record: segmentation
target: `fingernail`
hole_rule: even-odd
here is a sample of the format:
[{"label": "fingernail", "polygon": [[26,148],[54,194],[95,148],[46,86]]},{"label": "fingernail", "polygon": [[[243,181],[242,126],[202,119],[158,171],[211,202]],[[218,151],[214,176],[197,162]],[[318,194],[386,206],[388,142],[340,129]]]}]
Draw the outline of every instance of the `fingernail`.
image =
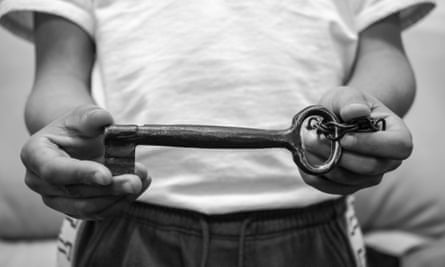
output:
[{"label": "fingernail", "polygon": [[141,190],[139,186],[133,183],[129,182],[125,183],[122,186],[123,191],[130,194],[136,194],[140,193],[140,189]]},{"label": "fingernail", "polygon": [[341,109],[340,114],[341,118],[346,121],[353,119],[358,117],[367,116],[370,114],[371,110],[369,106],[364,103],[350,103]]},{"label": "fingernail", "polygon": [[98,184],[102,185],[106,185],[110,184],[110,180],[107,175],[99,171],[94,173],[94,181]]},{"label": "fingernail", "polygon": [[352,103],[348,105],[348,109],[355,112],[361,112],[365,113],[370,112],[370,107],[365,103]]},{"label": "fingernail", "polygon": [[359,108],[364,108],[362,107],[366,108],[369,108],[369,106],[365,103],[358,102],[356,103],[350,103],[349,106]]}]

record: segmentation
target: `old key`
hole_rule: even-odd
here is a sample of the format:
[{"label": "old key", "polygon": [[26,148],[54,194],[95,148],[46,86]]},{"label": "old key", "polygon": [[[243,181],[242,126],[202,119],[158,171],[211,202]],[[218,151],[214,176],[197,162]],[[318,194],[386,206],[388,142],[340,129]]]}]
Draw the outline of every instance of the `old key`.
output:
[{"label": "old key", "polygon": [[[337,125],[343,125],[336,115],[322,106],[314,105],[304,109],[294,116],[291,126],[287,129],[281,130],[269,130],[249,128],[195,125],[111,125],[105,129],[105,165],[116,175],[127,173],[134,173],[135,150],[137,145],[148,145],[203,148],[236,149],[261,148],[287,148],[292,154],[294,160],[298,167],[308,174],[319,175],[330,171],[337,163],[341,157],[342,151],[339,140],[343,134],[340,127],[329,127],[330,124]],[[308,129],[316,129],[327,136],[331,143],[330,154],[326,161],[318,165],[311,164],[306,157],[301,138],[301,130],[306,119],[316,119],[315,123],[309,123]],[[371,131],[378,129],[367,129]]]}]

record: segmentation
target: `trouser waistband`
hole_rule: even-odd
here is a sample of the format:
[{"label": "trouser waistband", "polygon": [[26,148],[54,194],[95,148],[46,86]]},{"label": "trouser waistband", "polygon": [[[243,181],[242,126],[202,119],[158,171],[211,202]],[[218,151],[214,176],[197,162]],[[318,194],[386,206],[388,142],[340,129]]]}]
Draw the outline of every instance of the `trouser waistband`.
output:
[{"label": "trouser waistband", "polygon": [[250,226],[246,231],[245,236],[267,234],[282,231],[287,229],[304,228],[324,223],[332,220],[344,215],[346,208],[345,198],[340,198],[335,200],[323,202],[309,207],[274,210],[263,210],[216,215],[208,215],[192,211],[135,202],[123,215],[142,222],[159,226],[182,228],[187,231],[195,231],[201,234],[203,220],[208,226],[209,234],[216,235],[231,235],[238,236],[240,232],[240,227],[248,221]]}]

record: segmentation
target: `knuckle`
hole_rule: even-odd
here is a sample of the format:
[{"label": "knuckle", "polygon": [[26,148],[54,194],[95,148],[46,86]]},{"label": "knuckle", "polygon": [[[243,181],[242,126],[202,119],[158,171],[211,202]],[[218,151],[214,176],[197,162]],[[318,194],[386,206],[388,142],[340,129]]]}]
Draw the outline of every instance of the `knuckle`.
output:
[{"label": "knuckle", "polygon": [[20,159],[21,161],[27,169],[32,169],[33,161],[33,155],[35,155],[36,148],[35,147],[34,142],[35,138],[33,137],[31,137],[23,146],[20,151]]},{"label": "knuckle", "polygon": [[25,143],[25,144],[22,148],[20,152],[20,158],[22,162],[26,167],[28,164],[29,159],[28,156],[30,152],[30,148],[29,141]]},{"label": "knuckle", "polygon": [[39,173],[41,178],[45,180],[50,182],[54,180],[55,171],[51,163],[45,163],[40,166],[38,172]]},{"label": "knuckle", "polygon": [[37,192],[39,187],[38,183],[39,184],[35,177],[28,172],[27,172],[25,176],[25,180],[24,181],[27,186],[32,190],[36,192]]}]

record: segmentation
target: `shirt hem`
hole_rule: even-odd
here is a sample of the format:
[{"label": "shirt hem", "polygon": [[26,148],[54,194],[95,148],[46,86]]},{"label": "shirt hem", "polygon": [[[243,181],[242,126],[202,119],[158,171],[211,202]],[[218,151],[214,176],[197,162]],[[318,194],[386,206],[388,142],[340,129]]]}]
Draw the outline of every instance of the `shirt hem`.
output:
[{"label": "shirt hem", "polygon": [[20,37],[31,42],[34,40],[33,31],[33,12],[38,12],[47,13],[65,18],[71,21],[79,26],[91,36],[94,36],[94,19],[91,13],[89,13],[87,9],[82,7],[73,3],[59,1],[49,0],[32,1],[26,0],[4,0],[0,5],[0,24],[7,29],[7,30]]},{"label": "shirt hem", "polygon": [[418,22],[422,19],[434,9],[435,5],[435,1],[415,0],[396,1],[388,0],[384,0],[368,8],[363,12],[359,14],[356,18],[356,24],[357,30],[359,33],[374,23],[390,15],[395,13],[399,13],[401,24],[402,30],[406,29]]}]

